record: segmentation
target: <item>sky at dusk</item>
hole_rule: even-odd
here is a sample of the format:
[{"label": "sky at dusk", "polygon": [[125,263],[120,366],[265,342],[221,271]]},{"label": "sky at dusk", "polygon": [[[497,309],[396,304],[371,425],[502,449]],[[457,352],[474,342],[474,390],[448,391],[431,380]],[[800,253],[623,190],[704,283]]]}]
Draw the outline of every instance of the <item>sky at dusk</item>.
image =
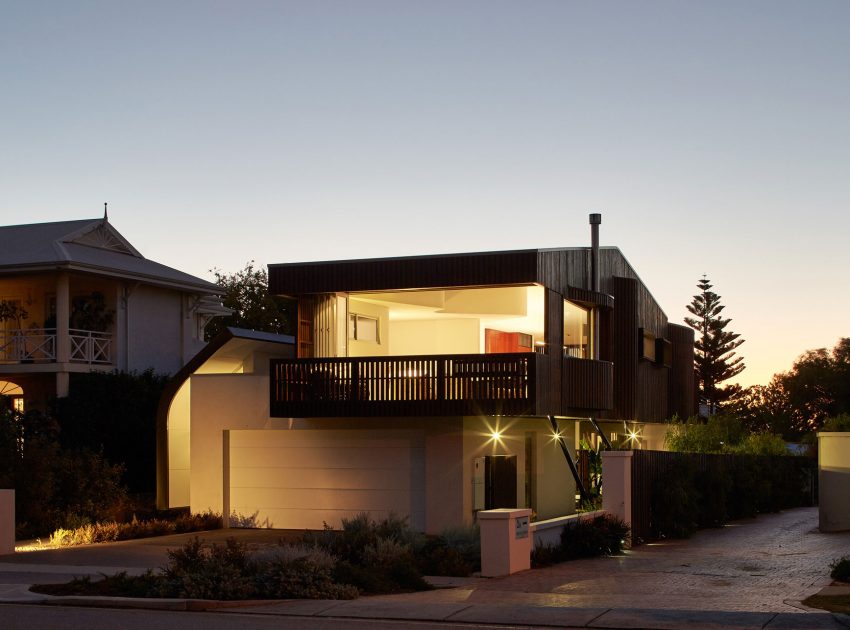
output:
[{"label": "sky at dusk", "polygon": [[619,246],[673,322],[681,322],[703,273],[711,279],[745,344],[739,349],[748,367],[738,379],[742,384],[765,383],[807,349],[832,346],[850,331],[850,36],[850,1],[816,0],[621,2],[427,0],[101,2],[0,0],[0,224],[13,224],[97,217],[108,200],[110,221],[146,257],[211,280],[211,267],[234,272],[253,259],[258,263],[589,245],[588,212],[602,212],[601,243]]}]

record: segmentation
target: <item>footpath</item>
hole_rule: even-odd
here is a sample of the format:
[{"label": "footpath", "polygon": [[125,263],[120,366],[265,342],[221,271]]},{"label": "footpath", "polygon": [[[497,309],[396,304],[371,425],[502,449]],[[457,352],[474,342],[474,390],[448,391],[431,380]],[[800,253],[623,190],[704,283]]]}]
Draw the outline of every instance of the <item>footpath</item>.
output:
[{"label": "footpath", "polygon": [[[850,587],[832,585],[827,568],[834,559],[850,553],[850,532],[824,535],[817,530],[817,508],[802,508],[734,523],[721,529],[700,531],[690,540],[642,545],[617,557],[580,560],[499,578],[434,579],[437,590],[397,595],[366,597],[351,601],[305,600],[238,602],[87,597],[52,597],[29,592],[30,584],[68,581],[73,576],[111,574],[120,571],[136,574],[165,565],[166,549],[180,546],[189,535],[0,556],[0,602],[198,611],[211,610],[222,614],[446,622],[453,624],[489,624],[534,627],[652,629],[840,629],[850,628],[850,617],[807,608],[801,601],[819,592],[850,594]],[[277,534],[266,530],[228,530],[201,534],[202,539],[221,539],[233,535],[247,542],[275,541]]]}]

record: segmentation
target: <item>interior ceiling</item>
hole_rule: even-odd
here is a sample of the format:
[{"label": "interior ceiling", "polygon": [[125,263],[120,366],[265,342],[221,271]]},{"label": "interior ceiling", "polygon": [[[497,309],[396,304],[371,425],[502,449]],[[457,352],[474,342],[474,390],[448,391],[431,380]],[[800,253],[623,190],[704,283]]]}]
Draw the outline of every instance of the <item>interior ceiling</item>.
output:
[{"label": "interior ceiling", "polygon": [[522,286],[458,289],[379,292],[375,293],[354,293],[349,296],[353,300],[367,302],[389,309],[389,320],[415,320],[449,318],[469,318],[480,319],[542,317],[543,305],[543,288],[536,286]]}]

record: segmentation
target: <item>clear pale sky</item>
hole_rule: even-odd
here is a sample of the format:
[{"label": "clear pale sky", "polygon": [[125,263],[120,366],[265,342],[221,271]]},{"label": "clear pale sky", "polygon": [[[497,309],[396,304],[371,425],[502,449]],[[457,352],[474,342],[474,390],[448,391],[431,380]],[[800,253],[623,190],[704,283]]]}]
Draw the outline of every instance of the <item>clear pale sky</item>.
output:
[{"label": "clear pale sky", "polygon": [[659,2],[483,1],[359,1],[53,2],[0,0],[0,224],[100,217],[104,200],[110,203],[110,221],[147,257],[208,279],[212,267],[235,272],[251,259],[263,263],[589,244],[588,212],[603,213],[602,244],[620,247],[673,321],[681,322],[703,272],[711,278],[745,344],[739,349],[748,364],[740,383],[765,383],[807,349],[832,346],[850,331],[850,3],[844,0]]}]

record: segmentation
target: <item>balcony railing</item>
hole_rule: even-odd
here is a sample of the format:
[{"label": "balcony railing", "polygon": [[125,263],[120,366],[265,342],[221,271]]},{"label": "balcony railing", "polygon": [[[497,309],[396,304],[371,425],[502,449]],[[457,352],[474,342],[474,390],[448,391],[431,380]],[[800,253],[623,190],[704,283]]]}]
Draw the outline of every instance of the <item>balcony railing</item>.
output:
[{"label": "balcony railing", "polygon": [[296,359],[272,360],[271,365],[271,415],[277,417],[455,415],[487,414],[521,414],[533,412],[537,362],[546,358],[533,353],[506,354]]},{"label": "balcony railing", "polygon": [[[0,331],[0,364],[51,363],[57,361],[57,335],[55,329],[19,329]],[[70,329],[69,334],[70,349],[69,360],[76,363],[97,364],[112,364],[112,334],[108,333],[74,329]]]},{"label": "balcony railing", "polygon": [[112,333],[70,329],[70,361],[91,364],[112,364]]}]

